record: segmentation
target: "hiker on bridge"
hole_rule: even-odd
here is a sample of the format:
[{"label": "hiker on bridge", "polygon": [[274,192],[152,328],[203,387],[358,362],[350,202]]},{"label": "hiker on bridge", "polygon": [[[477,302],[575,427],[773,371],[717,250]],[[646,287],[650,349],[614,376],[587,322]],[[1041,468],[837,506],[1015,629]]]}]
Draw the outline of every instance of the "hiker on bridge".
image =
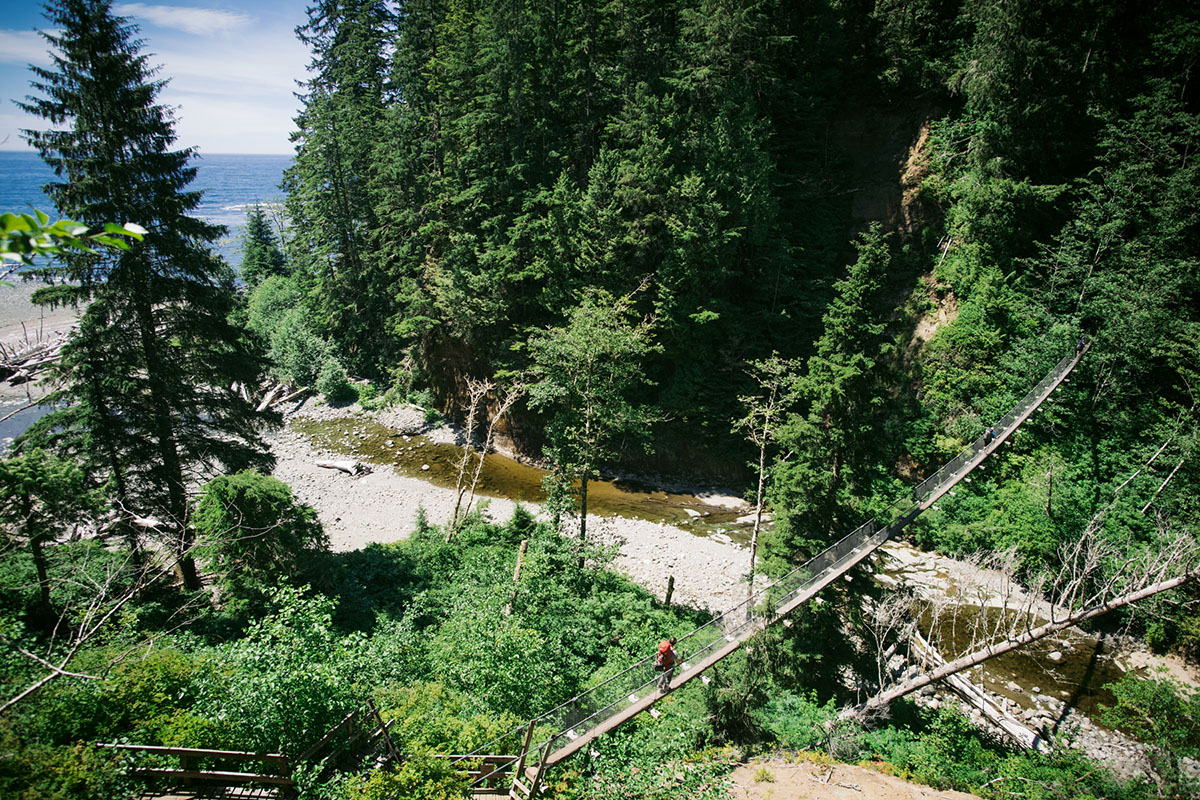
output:
[{"label": "hiker on bridge", "polygon": [[989,426],[984,435],[984,443],[985,447],[991,444],[995,439],[995,433],[994,428]]},{"label": "hiker on bridge", "polygon": [[670,684],[674,670],[679,661],[679,657],[674,648],[677,639],[672,636],[669,640],[665,640],[660,643],[655,662],[655,669],[661,671],[658,680],[659,691],[664,693],[670,689]]},{"label": "hiker on bridge", "polygon": [[1081,336],[1078,340],[1076,346],[1076,353],[1078,354],[1082,353],[1086,345],[1086,338]]}]

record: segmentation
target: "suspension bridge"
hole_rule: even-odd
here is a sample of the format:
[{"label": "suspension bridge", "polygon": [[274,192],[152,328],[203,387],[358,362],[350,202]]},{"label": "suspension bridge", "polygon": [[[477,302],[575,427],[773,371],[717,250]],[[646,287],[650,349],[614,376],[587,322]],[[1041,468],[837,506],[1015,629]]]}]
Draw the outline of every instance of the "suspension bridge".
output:
[{"label": "suspension bridge", "polygon": [[[1060,360],[1006,415],[949,462],[893,503],[887,510],[777,580],[751,594],[746,600],[678,639],[678,649],[685,654],[666,692],[659,690],[654,655],[648,656],[578,695],[465,754],[439,756],[466,774],[477,799],[530,800],[538,795],[546,769],[587,748],[593,742],[654,705],[668,693],[698,679],[708,683],[707,670],[744,646],[756,633],[777,622],[788,624],[786,616],[855,567],[961,482],[966,481],[1065,381],[1090,347],[1083,343],[1074,353]],[[329,770],[354,752],[374,754],[374,762],[381,765],[400,758],[388,734],[389,725],[369,703],[366,710],[353,711],[299,760],[319,764],[318,769]],[[286,793],[293,784],[278,766],[252,773],[193,769],[185,774],[189,780],[229,784],[277,784]],[[191,759],[278,760],[284,756],[197,751],[184,754]],[[496,753],[511,748],[516,754]],[[180,777],[186,772],[166,770]]]},{"label": "suspension bridge", "polygon": [[[1053,367],[1005,416],[958,455],[903,496],[878,517],[868,521],[825,550],[705,624],[678,639],[678,647],[686,656],[669,684],[672,691],[698,678],[707,682],[704,672],[739,649],[759,631],[782,620],[833,582],[842,577],[962,481],[969,481],[972,473],[1019,429],[1068,377],[1090,347],[1086,343]],[[478,796],[527,800],[537,795],[545,770],[588,747],[590,743],[648,709],[666,695],[658,689],[653,655],[470,753],[453,757],[454,764],[475,764],[469,771]],[[517,755],[505,756],[490,751],[507,741],[521,741]],[[507,793],[497,792],[501,781],[508,781]]]}]

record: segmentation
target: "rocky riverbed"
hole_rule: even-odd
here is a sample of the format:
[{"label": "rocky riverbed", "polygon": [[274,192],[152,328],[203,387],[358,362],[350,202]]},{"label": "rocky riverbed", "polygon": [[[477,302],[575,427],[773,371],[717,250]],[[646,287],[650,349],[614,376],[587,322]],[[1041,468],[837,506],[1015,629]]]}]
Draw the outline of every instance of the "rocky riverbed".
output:
[{"label": "rocky riverbed", "polygon": [[[273,435],[272,446],[278,461],[275,475],[290,484],[299,500],[315,507],[335,550],[351,550],[373,542],[387,542],[405,538],[413,528],[420,508],[432,524],[446,523],[452,513],[456,492],[378,464],[370,474],[355,477],[314,465],[318,459],[344,458],[345,448],[318,450],[306,437],[286,425]],[[748,566],[748,552],[731,541],[704,537],[675,526],[620,517],[589,516],[589,539],[618,547],[613,566],[661,598],[669,576],[675,576],[675,601],[718,611],[739,603],[746,588],[741,578]],[[997,670],[991,680],[983,679],[985,690],[1015,718],[1062,744],[1083,749],[1089,756],[1121,775],[1136,776],[1147,773],[1146,748],[1120,734],[1101,727],[1069,704],[1080,700],[1069,678],[1057,677],[1063,655],[1084,634],[1072,633],[1048,642],[1030,656],[1035,663],[1010,674]],[[882,583],[908,586],[927,598],[994,607],[1004,595],[1019,605],[1024,598],[998,571],[925,552],[899,541],[886,544],[874,562]],[[395,431],[398,438],[420,435],[435,442],[460,443],[462,433],[451,425],[427,425],[420,408],[403,407],[370,414],[355,407],[332,407],[310,399],[286,410],[288,420],[331,420],[358,416],[371,418]],[[1200,684],[1200,676],[1176,659],[1159,658],[1127,641],[1110,639],[1096,646],[1096,656],[1114,669],[1099,674],[1117,676],[1121,671],[1166,669],[1175,678]],[[931,707],[960,702],[953,694],[935,685],[918,694],[918,702]],[[516,504],[508,499],[484,499],[486,514],[499,522],[510,516]],[[977,712],[966,709],[974,720],[986,727]],[[729,498],[713,497],[713,503],[729,503]]]},{"label": "rocky riverbed", "polygon": [[[309,399],[285,410],[288,422],[271,436],[271,445],[277,459],[276,476],[291,485],[297,499],[315,508],[335,550],[353,550],[374,542],[403,540],[413,530],[419,509],[432,524],[445,524],[453,513],[456,492],[398,472],[387,465],[373,465],[373,472],[358,477],[316,466],[317,460],[345,458],[345,450],[320,450],[288,424],[300,420],[330,420],[352,416],[369,416],[396,432],[396,438],[419,435],[436,442],[451,443],[460,441],[461,433],[451,425],[427,425],[421,409],[414,407],[391,408],[377,413],[363,412],[355,406],[334,407]],[[748,569],[748,551],[728,539],[699,536],[676,526],[642,520],[588,515],[588,535],[591,542],[618,547],[614,567],[663,598],[670,575],[675,577],[673,602],[719,610],[736,605],[745,591],[742,576]],[[517,503],[501,498],[481,498],[487,516],[501,522],[511,515]],[[715,508],[737,502],[724,496],[711,496]]]},{"label": "rocky riverbed", "polygon": [[[1098,725],[1081,707],[1094,710],[1099,703],[1112,702],[1102,686],[1129,671],[1149,676],[1166,675],[1192,686],[1200,685],[1200,672],[1176,658],[1157,656],[1129,637],[1091,635],[1071,628],[969,672],[968,678],[1011,716],[1056,744],[1081,749],[1093,760],[1125,778],[1147,775],[1150,765],[1146,747],[1116,731]],[[952,597],[960,609],[996,609],[1007,603],[1011,609],[1028,606],[1045,617],[1050,611],[1045,603],[1027,598],[1001,571],[922,551],[902,541],[885,543],[875,557],[876,579],[886,586],[907,586],[925,600],[944,607]],[[960,704],[958,696],[936,684],[917,692],[917,702],[933,709],[947,703]],[[917,674],[918,667],[893,661],[899,681]],[[978,711],[962,704],[964,710],[979,727],[988,727]],[[1200,778],[1200,764],[1188,761],[1183,766],[1192,776]]]}]

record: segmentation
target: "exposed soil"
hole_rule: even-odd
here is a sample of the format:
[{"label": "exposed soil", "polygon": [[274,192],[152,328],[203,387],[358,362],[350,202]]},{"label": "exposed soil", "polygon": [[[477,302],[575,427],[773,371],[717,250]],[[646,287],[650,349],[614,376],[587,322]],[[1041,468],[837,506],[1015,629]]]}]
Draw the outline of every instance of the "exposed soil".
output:
[{"label": "exposed soil", "polygon": [[734,784],[732,796],[738,800],[904,800],[978,800],[977,796],[955,791],[935,789],[861,766],[845,764],[826,764],[815,760],[796,763],[769,759],[756,761],[738,767],[730,776]]}]

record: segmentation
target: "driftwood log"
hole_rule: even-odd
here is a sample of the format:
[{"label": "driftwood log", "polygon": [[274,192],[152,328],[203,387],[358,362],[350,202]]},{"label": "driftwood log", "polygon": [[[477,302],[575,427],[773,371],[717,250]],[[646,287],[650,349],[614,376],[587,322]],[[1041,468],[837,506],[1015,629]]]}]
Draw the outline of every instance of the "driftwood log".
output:
[{"label": "driftwood log", "polygon": [[0,380],[6,380],[15,385],[34,380],[41,371],[61,358],[62,350],[67,341],[67,333],[47,339],[31,341],[27,340],[14,345],[6,345],[0,342]]},{"label": "driftwood log", "polygon": [[371,468],[359,462],[344,460],[339,461],[319,460],[315,462],[316,466],[323,468],[337,470],[355,477],[371,473]]}]

